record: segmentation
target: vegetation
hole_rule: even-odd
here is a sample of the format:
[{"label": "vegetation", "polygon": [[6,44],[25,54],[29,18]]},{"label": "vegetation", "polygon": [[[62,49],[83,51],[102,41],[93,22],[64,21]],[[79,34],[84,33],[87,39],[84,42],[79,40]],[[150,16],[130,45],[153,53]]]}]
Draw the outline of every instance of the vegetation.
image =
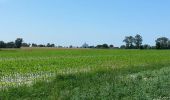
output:
[{"label": "vegetation", "polygon": [[156,48],[159,49],[170,49],[170,40],[169,39],[165,37],[160,37],[162,38],[158,38],[156,41]]},{"label": "vegetation", "polygon": [[107,100],[111,99],[120,100],[138,100],[169,99],[170,95],[170,66],[169,68],[170,62],[170,51],[166,50],[123,50],[101,49],[65,49],[43,48],[24,48],[22,49],[2,49],[0,52],[0,99],[3,100],[34,100],[32,99],[39,100],[57,100],[55,99],[64,100],[92,99]]},{"label": "vegetation", "polygon": [[131,36],[126,36],[124,40],[122,41],[126,43],[126,44],[125,48],[130,49],[141,49],[142,47],[142,40],[143,42],[142,35],[141,37],[138,33],[135,37]]},{"label": "vegetation", "polygon": [[170,49],[170,40],[166,37],[162,37],[158,38],[155,40],[156,44],[155,46],[151,46],[147,44],[142,45],[143,39],[141,35],[137,34],[135,35],[137,36],[132,37],[134,36],[125,36],[125,39],[122,41],[126,44],[124,45],[119,46],[121,47],[113,47],[115,46],[111,44],[109,45],[105,43],[106,44],[99,44],[96,46],[90,46],[86,43],[85,43],[80,47],[71,45],[68,47],[59,46],[55,46],[55,44],[47,43],[46,45],[42,44],[38,44],[34,43],[30,44],[31,43],[23,43],[23,39],[22,38],[18,38],[14,41],[16,42],[9,42],[5,43],[4,41],[0,41],[0,48],[13,48],[30,47],[49,47],[66,48],[91,48],[106,49],[110,49],[108,48],[112,49],[114,48],[118,49],[116,48],[125,49]]},{"label": "vegetation", "polygon": [[5,43],[4,41],[0,41],[0,48],[20,48],[22,45],[23,39],[22,38],[18,38],[14,41],[16,42],[9,42]]},{"label": "vegetation", "polygon": [[108,48],[110,47],[106,44],[102,44],[104,45],[97,45],[96,48]]}]

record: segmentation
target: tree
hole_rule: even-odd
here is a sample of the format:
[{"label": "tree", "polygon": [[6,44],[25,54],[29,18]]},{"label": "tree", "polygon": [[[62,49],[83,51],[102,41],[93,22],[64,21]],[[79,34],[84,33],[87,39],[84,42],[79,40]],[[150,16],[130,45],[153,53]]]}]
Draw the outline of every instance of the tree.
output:
[{"label": "tree", "polygon": [[168,49],[170,49],[170,39],[168,42]]},{"label": "tree", "polygon": [[114,45],[111,45],[108,47],[113,48],[114,48]]},{"label": "tree", "polygon": [[106,44],[103,44],[102,47],[104,48],[108,48],[110,47]]},{"label": "tree", "polygon": [[159,49],[168,49],[168,45],[169,39],[166,37],[159,37],[161,38],[157,38],[156,42],[155,40],[156,44],[156,48]]},{"label": "tree", "polygon": [[22,42],[22,47],[30,47],[31,44],[23,43]]},{"label": "tree", "polygon": [[72,44],[71,46],[70,44],[69,48],[73,48]]},{"label": "tree", "polygon": [[55,44],[51,44],[51,47],[55,47]]},{"label": "tree", "polygon": [[22,45],[23,39],[22,38],[18,38],[15,40],[15,44],[16,48],[20,48]]},{"label": "tree", "polygon": [[129,38],[127,35],[123,41],[124,43],[125,41],[126,47],[127,48],[129,48],[130,47]]},{"label": "tree", "polygon": [[9,42],[6,44],[6,48],[15,48],[16,47],[14,42]]},{"label": "tree", "polygon": [[125,45],[121,45],[120,47],[121,49],[125,49],[127,47]]},{"label": "tree", "polygon": [[97,45],[96,48],[102,48],[102,45]]},{"label": "tree", "polygon": [[135,46],[137,49],[141,49],[140,48],[142,44],[142,40],[143,42],[142,36],[141,36],[138,34],[137,34],[134,39]]},{"label": "tree", "polygon": [[48,47],[51,47],[51,44],[49,43],[48,42],[46,46]]},{"label": "tree", "polygon": [[39,44],[38,47],[47,47],[45,45],[41,44]]},{"label": "tree", "polygon": [[37,47],[37,44],[33,43],[32,42],[32,47]]},{"label": "tree", "polygon": [[102,44],[104,45],[97,45],[96,48],[99,48],[106,49],[110,47],[106,44]]},{"label": "tree", "polygon": [[95,48],[95,46],[89,46],[89,48]]},{"label": "tree", "polygon": [[122,41],[126,43],[126,47],[127,49],[131,49],[135,46],[133,44],[135,39],[134,38],[133,36],[126,36],[124,40]]},{"label": "tree", "polygon": [[0,48],[5,48],[6,46],[5,42],[4,41],[0,41]]},{"label": "tree", "polygon": [[161,49],[161,45],[160,42],[156,42],[156,49]]},{"label": "tree", "polygon": [[145,44],[141,47],[144,49],[150,49],[152,47],[150,46],[151,45]]}]

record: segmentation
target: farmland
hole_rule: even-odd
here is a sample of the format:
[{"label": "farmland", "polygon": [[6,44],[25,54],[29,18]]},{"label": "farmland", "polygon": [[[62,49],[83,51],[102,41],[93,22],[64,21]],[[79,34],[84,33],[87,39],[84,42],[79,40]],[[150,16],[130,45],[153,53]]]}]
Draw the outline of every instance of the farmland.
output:
[{"label": "farmland", "polygon": [[158,99],[170,99],[170,50],[123,50],[101,49],[52,49],[42,48],[44,49],[36,48],[38,49],[33,48],[27,49],[28,48],[20,49],[11,49],[13,50],[4,49],[0,50],[0,100],[11,100],[15,99],[19,100],[28,99],[53,100],[57,99],[61,100],[96,99],[102,99],[107,100],[111,99],[122,100],[140,100],[151,99],[149,100]]}]

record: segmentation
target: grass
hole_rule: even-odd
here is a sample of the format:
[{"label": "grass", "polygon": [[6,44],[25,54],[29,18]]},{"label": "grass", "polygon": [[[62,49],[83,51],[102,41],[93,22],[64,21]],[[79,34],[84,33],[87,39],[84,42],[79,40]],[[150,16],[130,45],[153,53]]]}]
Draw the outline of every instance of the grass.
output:
[{"label": "grass", "polygon": [[170,99],[170,51],[166,50],[115,50],[93,49],[45,49],[47,48],[39,49],[35,49],[33,48],[29,49],[25,49],[3,50],[0,51],[0,99],[5,100],[24,100],[33,100],[31,99],[40,100],[57,100],[83,100],[81,99],[90,100],[92,99],[107,100],[113,99],[118,100],[153,100]]}]

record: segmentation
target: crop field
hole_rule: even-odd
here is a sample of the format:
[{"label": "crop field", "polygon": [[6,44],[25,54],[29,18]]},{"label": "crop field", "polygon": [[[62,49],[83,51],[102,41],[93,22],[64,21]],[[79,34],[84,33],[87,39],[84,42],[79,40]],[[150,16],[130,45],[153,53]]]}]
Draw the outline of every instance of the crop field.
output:
[{"label": "crop field", "polygon": [[23,48],[21,49],[12,49],[14,50],[4,49],[0,50],[0,100],[66,100],[166,100],[170,99],[170,50],[129,50],[95,49],[63,49],[31,48]]}]

